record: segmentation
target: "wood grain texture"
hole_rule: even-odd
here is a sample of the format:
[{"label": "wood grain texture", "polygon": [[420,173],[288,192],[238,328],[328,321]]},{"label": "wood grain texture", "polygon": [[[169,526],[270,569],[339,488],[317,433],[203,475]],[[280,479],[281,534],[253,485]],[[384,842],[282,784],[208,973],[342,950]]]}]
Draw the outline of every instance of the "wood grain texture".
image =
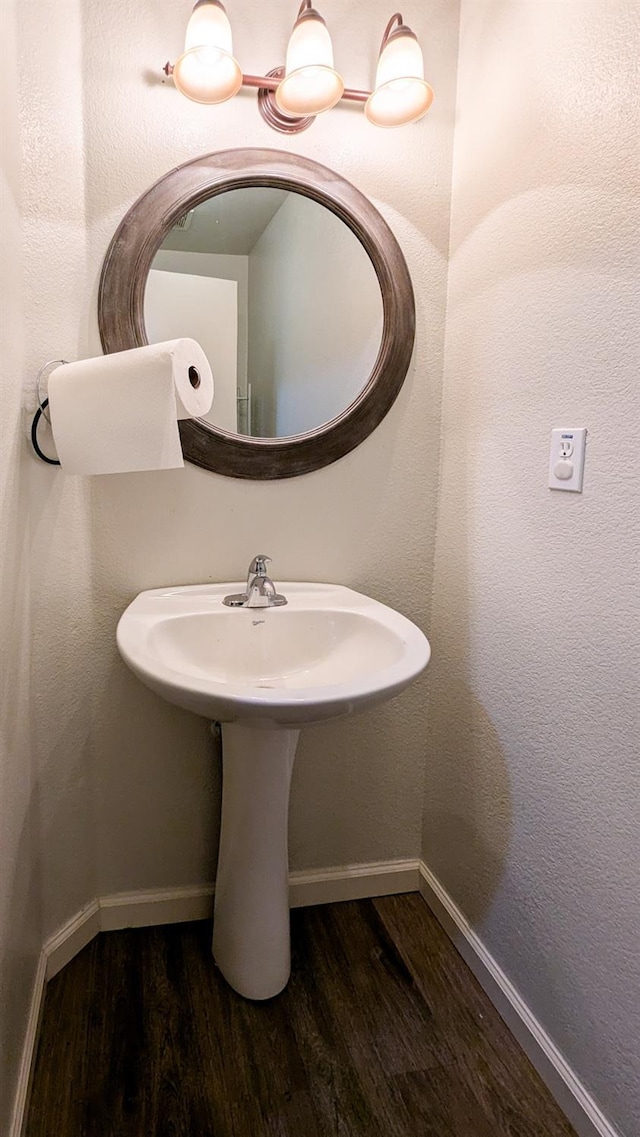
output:
[{"label": "wood grain texture", "polygon": [[230,990],[212,963],[209,923],[102,933],[48,985],[25,1137],[269,1137],[576,1137],[571,1127],[418,893],[369,900],[292,911],[293,972],[284,994],[266,1003],[248,1003]]},{"label": "wood grain texture", "polygon": [[302,156],[266,149],[240,149],[217,152],[191,161],[169,172],[140,197],[124,217],[109,246],[103,266],[98,299],[98,317],[103,351],[110,353],[145,345],[144,293],[153,258],[174,224],[182,215],[215,195],[250,186],[275,187],[301,193],[332,211],[353,231],[370,257],[380,284],[383,307],[382,343],[371,376],[362,375],[362,392],[341,415],[306,434],[285,439],[255,439],[230,433],[197,419],[179,422],[184,457],[206,469],[238,478],[272,479],[296,476],[328,465],[359,445],[384,418],[400,391],[411,361],[415,335],[415,300],[406,261],[391,229],[368,199],[350,183],[330,169]]}]

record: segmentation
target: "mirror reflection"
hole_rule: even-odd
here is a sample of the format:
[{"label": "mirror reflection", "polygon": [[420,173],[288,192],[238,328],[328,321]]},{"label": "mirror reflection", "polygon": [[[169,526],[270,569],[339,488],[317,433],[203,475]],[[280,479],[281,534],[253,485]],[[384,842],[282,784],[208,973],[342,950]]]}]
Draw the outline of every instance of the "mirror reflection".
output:
[{"label": "mirror reflection", "polygon": [[155,257],[146,284],[144,310],[147,338],[150,343],[190,335],[202,345],[212,365],[215,385],[214,405],[205,420],[234,434],[266,438],[284,438],[309,432],[340,415],[357,397],[370,378],[381,344],[383,324],[382,295],[372,262],[353,231],[327,208],[299,193],[267,186],[234,190],[214,196],[186,214],[170,232]]}]

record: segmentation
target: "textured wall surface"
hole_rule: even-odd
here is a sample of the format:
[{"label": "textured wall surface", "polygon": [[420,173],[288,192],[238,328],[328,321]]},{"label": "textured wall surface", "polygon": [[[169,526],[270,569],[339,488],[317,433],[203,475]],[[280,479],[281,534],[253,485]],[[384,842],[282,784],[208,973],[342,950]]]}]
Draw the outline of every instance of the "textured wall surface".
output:
[{"label": "textured wall surface", "polygon": [[[433,668],[424,834],[425,856],[607,1114],[628,1137],[640,1132],[640,929],[638,816],[640,793],[640,467],[633,432],[640,421],[639,85],[640,7],[629,2],[462,2],[443,418],[443,448],[432,631]],[[550,431],[553,426],[588,426],[589,432],[583,496],[546,489]]]},{"label": "textured wall surface", "polygon": [[[275,135],[262,121],[250,92],[215,110],[190,103],[160,81],[160,67],[180,53],[190,3],[62,0],[54,6],[36,0],[15,7],[17,48],[3,72],[3,226],[9,246],[3,261],[2,488],[3,551],[2,646],[9,656],[3,673],[2,810],[3,897],[1,940],[3,979],[11,995],[3,1005],[3,1047],[11,1049],[8,1096],[18,1056],[37,945],[92,897],[109,892],[210,880],[214,873],[220,782],[206,722],[162,703],[132,676],[115,651],[115,627],[121,611],[139,590],[167,584],[239,578],[257,550],[271,554],[275,579],[320,579],[346,583],[394,605],[425,626],[428,619],[434,545],[458,6],[443,0],[413,6],[412,21],[424,40],[438,101],[426,123],[404,132],[375,131],[355,107],[341,107],[297,140]],[[22,406],[33,402],[35,372],[44,360],[100,353],[95,304],[102,259],[115,228],[128,208],[154,180],[181,162],[208,151],[241,146],[285,148],[316,158],[349,178],[377,204],[404,247],[417,292],[418,336],[414,362],[402,395],[384,423],[357,451],[322,472],[280,483],[238,483],[189,466],[184,471],[86,480],[70,478],[37,462],[25,445]],[[293,785],[291,851],[294,868],[416,855],[419,846],[426,717],[424,685],[418,684],[393,703],[350,721],[307,730],[302,742]],[[353,86],[370,85],[388,4],[327,0],[323,11],[334,33],[337,63]],[[233,4],[236,52],[248,71],[264,71],[282,62],[294,13],[286,0]],[[13,3],[1,5],[7,44],[13,44]]]},{"label": "textured wall surface", "polygon": [[289,194],[252,248],[249,258],[249,365],[254,403],[262,412],[254,415],[259,426],[253,433],[281,437],[310,431],[340,415],[361,392],[363,381],[373,370],[382,338],[383,319],[382,296],[373,264],[359,240],[337,216],[299,194]]},{"label": "textured wall surface", "polygon": [[21,385],[25,348],[22,281],[21,234],[22,179],[21,174],[17,76],[14,64],[16,31],[14,17],[17,4],[7,3],[0,8],[0,33],[7,56],[0,77],[0,102],[2,106],[2,127],[0,134],[0,293],[2,297],[0,315],[0,599],[0,1133],[6,1133],[31,992],[34,968],[41,944],[40,910],[39,811],[37,780],[32,761],[28,677],[31,623],[29,545],[26,520],[29,510],[29,488],[21,423]]}]

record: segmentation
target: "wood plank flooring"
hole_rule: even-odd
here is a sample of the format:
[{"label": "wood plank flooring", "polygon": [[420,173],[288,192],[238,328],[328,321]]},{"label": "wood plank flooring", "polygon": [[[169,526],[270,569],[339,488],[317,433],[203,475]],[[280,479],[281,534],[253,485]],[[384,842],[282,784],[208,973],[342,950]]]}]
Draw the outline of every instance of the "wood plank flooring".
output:
[{"label": "wood plank flooring", "polygon": [[576,1137],[573,1130],[420,896],[411,894],[292,911],[293,974],[285,993],[266,1003],[249,1003],[233,993],[212,964],[209,923],[102,933],[48,984],[25,1137]]}]

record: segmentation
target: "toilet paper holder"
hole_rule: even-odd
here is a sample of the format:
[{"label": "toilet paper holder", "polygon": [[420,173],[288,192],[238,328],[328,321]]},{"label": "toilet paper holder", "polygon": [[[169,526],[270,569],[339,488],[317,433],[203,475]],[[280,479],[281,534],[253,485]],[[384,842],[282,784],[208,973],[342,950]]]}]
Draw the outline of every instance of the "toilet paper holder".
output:
[{"label": "toilet paper holder", "polygon": [[67,364],[67,360],[59,359],[46,362],[40,369],[36,378],[36,394],[38,406],[32,421],[30,436],[33,449],[38,458],[46,464],[57,466],[61,465],[59,460],[48,456],[41,450],[38,440],[38,427],[42,417],[51,427],[51,420],[47,410],[49,403],[48,397],[42,397],[41,388],[44,374],[48,369]]}]

